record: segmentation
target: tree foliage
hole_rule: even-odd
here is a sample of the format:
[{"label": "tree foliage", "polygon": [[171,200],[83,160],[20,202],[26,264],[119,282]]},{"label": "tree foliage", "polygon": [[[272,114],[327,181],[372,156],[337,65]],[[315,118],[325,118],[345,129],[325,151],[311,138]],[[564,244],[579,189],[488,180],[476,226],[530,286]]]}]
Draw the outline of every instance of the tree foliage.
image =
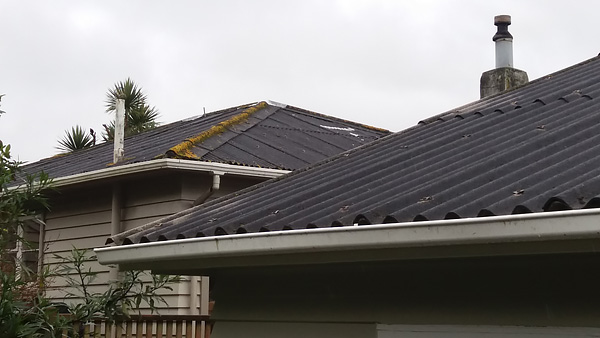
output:
[{"label": "tree foliage", "polygon": [[[56,270],[43,269],[38,272],[30,271],[26,265],[12,254],[15,241],[20,241],[27,246],[25,239],[19,235],[19,228],[23,226],[23,217],[32,216],[48,208],[48,200],[44,193],[51,187],[51,181],[46,174],[27,175],[22,172],[21,163],[11,158],[9,145],[4,145],[0,140],[0,337],[32,337],[49,338],[62,337],[62,332],[72,331],[75,323],[87,323],[98,318],[110,322],[127,316],[130,311],[146,304],[153,312],[159,303],[164,303],[164,299],[157,293],[162,289],[170,289],[169,284],[179,281],[178,277],[151,275],[151,283],[143,283],[145,272],[131,271],[123,273],[120,279],[101,292],[92,292],[90,286],[95,283],[97,274],[89,266],[96,258],[88,252],[74,248],[67,257],[58,257],[61,262]],[[84,301],[66,304],[55,304],[45,294],[45,288],[57,276],[66,277],[68,294]],[[72,332],[71,337],[77,337],[79,332]],[[67,315],[59,314],[66,310]],[[15,181],[22,184],[15,185]]]},{"label": "tree foliage", "polygon": [[[137,86],[133,80],[128,78],[124,81],[117,82],[113,88],[108,90],[106,100],[106,111],[111,113],[116,111],[116,104],[118,99],[125,99],[125,136],[134,135],[154,128],[159,125],[156,120],[160,114],[155,107],[148,105],[146,95],[143,93],[142,88]],[[103,135],[104,140],[112,140],[114,137],[114,121],[104,126],[105,128]]]},{"label": "tree foliage", "polygon": [[[26,267],[11,255],[12,244],[19,240],[19,229],[22,225],[22,219],[48,208],[48,202],[43,193],[48,187],[51,182],[44,173],[35,176],[22,174],[20,162],[12,159],[10,153],[10,145],[5,145],[0,141],[0,279],[0,337],[30,337],[43,336],[36,334],[49,330],[46,319],[49,315],[48,309],[49,303],[40,294],[39,279],[31,277]],[[20,181],[21,185],[15,186],[15,181]]]},{"label": "tree foliage", "polygon": [[95,144],[95,133],[91,128],[89,133],[80,126],[76,125],[69,130],[65,131],[65,134],[62,139],[59,140],[59,144],[56,148],[64,152],[71,152],[91,147]]},{"label": "tree foliage", "polygon": [[[146,105],[141,108],[133,110],[125,116],[125,136],[130,136],[152,129],[158,126],[156,120],[159,114],[155,107],[151,107]],[[111,121],[108,125],[104,125],[105,130],[102,136],[105,141],[112,140],[114,139],[114,121]]]},{"label": "tree foliage", "polygon": [[[159,124],[157,120],[159,116],[159,112],[157,108],[147,103],[147,98],[142,89],[132,79],[128,78],[126,80],[115,83],[114,87],[109,89],[106,95],[106,112],[111,113],[115,112],[117,100],[121,98],[125,100],[125,136],[131,136],[157,127]],[[63,152],[71,152],[90,147],[96,144],[96,135],[91,128],[88,134],[81,126],[77,125],[65,131],[65,136],[59,140],[56,148]],[[103,124],[104,130],[102,134],[103,141],[109,141],[114,139],[114,127],[115,125],[114,120],[106,124]]]},{"label": "tree foliage", "polygon": [[[174,276],[150,274],[146,272],[137,270],[123,272],[118,280],[110,284],[103,292],[93,292],[90,286],[97,284],[96,280],[98,273],[90,268],[89,264],[97,258],[87,250],[73,248],[67,257],[55,256],[62,262],[54,273],[62,276],[66,276],[68,296],[83,299],[80,303],[67,304],[67,308],[72,322],[87,323],[99,318],[112,323],[119,319],[127,318],[132,310],[138,309],[144,304],[154,313],[158,304],[166,304],[166,301],[157,292],[164,289],[171,290],[170,284],[180,281],[180,277]],[[151,280],[145,283],[144,280]]]},{"label": "tree foliage", "polygon": [[[1,101],[3,96],[5,96],[5,94],[0,94],[0,103]],[[6,112],[4,112],[4,111],[0,110],[0,115]]]}]

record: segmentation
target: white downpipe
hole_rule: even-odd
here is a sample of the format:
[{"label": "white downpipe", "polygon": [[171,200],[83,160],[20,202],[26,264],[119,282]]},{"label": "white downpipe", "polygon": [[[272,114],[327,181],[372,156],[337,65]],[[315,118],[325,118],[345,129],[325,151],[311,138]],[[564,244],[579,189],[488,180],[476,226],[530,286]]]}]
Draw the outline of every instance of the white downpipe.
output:
[{"label": "white downpipe", "polygon": [[[120,184],[116,183],[113,186],[112,196],[111,215],[111,236],[114,236],[118,234],[122,231],[121,226],[122,197],[122,193]],[[118,279],[118,267],[112,267],[109,271],[109,279],[115,281]]]},{"label": "white downpipe", "polygon": [[[209,276],[191,276],[190,281],[190,314],[209,315]],[[220,189],[221,176],[225,174],[225,172],[213,171],[212,176],[213,180],[211,189],[208,196],[206,198]],[[200,290],[198,290],[198,284],[199,280],[201,284]],[[200,292],[200,297],[198,297],[198,291]],[[199,310],[198,307],[198,300],[199,302]]]},{"label": "white downpipe", "polygon": [[213,180],[212,185],[212,192],[218,191],[220,188],[221,176],[225,174],[225,172],[212,171],[212,176]]},{"label": "white downpipe", "polygon": [[117,99],[116,106],[116,113],[114,131],[114,144],[113,163],[117,163],[124,158],[124,139],[125,117],[125,99]]},{"label": "white downpipe", "polygon": [[200,315],[204,315],[208,316],[210,314],[209,311],[209,283],[210,277],[206,276],[202,276],[201,278],[200,299]]},{"label": "white downpipe", "polygon": [[190,285],[189,289],[190,297],[190,315],[195,315],[199,314],[198,309],[198,303],[199,299],[198,294],[198,285],[199,277],[197,276],[190,276],[190,280],[189,281]]},{"label": "white downpipe", "polygon": [[39,224],[38,250],[38,272],[41,272],[43,268],[44,261],[45,243],[45,239],[46,223],[42,220],[41,220],[36,217],[34,217],[34,221]]}]

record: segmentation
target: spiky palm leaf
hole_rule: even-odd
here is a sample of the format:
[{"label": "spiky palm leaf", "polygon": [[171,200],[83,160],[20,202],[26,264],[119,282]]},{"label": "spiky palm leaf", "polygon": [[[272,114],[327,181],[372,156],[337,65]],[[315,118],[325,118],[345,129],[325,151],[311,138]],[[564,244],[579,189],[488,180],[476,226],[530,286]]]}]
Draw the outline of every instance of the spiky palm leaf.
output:
[{"label": "spiky palm leaf", "polygon": [[125,99],[125,112],[127,113],[142,106],[146,103],[146,96],[138,86],[129,77],[125,81],[117,82],[113,89],[108,90],[106,102],[106,112],[114,112],[116,109],[116,103],[118,99]]},{"label": "spiky palm leaf", "polygon": [[[125,99],[125,135],[128,136],[143,132],[154,128],[159,125],[156,121],[159,115],[158,110],[154,107],[150,107],[146,102],[146,96],[138,86],[129,78],[123,82],[117,82],[114,88],[109,90],[107,94],[106,107],[106,112],[114,112],[116,109],[116,103],[119,98]],[[104,125],[105,130],[102,135],[105,141],[114,139],[114,121],[108,125]]]},{"label": "spiky palm leaf", "polygon": [[139,133],[155,128],[158,124],[156,120],[159,114],[156,108],[145,104],[144,105],[132,110],[127,114],[126,119],[126,126],[127,130],[131,135]]},{"label": "spiky palm leaf", "polygon": [[[131,136],[154,128],[160,125],[155,121],[158,116],[158,112],[155,107],[151,107],[146,104],[143,108],[134,110],[129,114],[126,115],[125,128],[125,136]],[[114,139],[114,121],[112,121],[107,125],[103,125],[105,130],[102,134],[104,141],[109,141]]]},{"label": "spiky palm leaf", "polygon": [[56,148],[64,152],[71,152],[82,149],[88,148],[94,145],[94,137],[90,134],[83,130],[81,126],[77,125],[72,127],[70,131],[68,130],[65,131],[65,135],[60,141],[59,139],[59,144]]},{"label": "spiky palm leaf", "polygon": [[[0,101],[1,101],[3,96],[5,96],[5,94],[0,94]],[[0,115],[6,112],[4,112],[4,111],[0,110]]]}]

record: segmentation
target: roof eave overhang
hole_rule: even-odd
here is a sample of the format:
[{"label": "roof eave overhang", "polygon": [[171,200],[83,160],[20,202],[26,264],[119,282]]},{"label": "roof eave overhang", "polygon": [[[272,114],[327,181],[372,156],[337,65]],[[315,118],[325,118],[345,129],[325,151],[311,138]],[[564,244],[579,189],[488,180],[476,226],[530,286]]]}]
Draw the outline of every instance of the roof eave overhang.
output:
[{"label": "roof eave overhang", "polygon": [[248,176],[266,178],[274,178],[291,172],[286,170],[273,169],[209,162],[175,159],[157,159],[148,161],[117,166],[107,168],[78,174],[55,178],[53,180],[53,186],[57,187],[70,185],[123,176],[128,175],[165,169],[212,172],[222,175],[226,174],[242,176]]},{"label": "roof eave overhang", "polygon": [[463,219],[315,229],[282,231],[175,240],[94,249],[101,264],[119,264],[121,269],[148,269],[161,273],[193,274],[224,268],[301,264],[345,263],[363,261],[460,257],[479,257],[505,255],[574,253],[595,251],[600,244],[600,210],[596,209],[578,210]]}]

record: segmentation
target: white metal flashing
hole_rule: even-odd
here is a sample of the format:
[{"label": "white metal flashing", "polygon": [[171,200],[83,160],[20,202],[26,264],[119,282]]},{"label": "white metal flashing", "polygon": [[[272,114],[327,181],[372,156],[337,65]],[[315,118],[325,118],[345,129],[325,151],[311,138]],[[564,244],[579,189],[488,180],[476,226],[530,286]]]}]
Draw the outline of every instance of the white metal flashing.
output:
[{"label": "white metal flashing", "polygon": [[269,178],[274,178],[291,172],[286,170],[252,167],[218,163],[189,160],[169,159],[158,159],[142,162],[123,165],[68,176],[53,178],[53,186],[62,186],[121,176],[131,174],[145,172],[162,169],[174,169],[194,171],[216,172],[233,175]]},{"label": "white metal flashing", "polygon": [[459,246],[475,244],[503,244],[525,242],[559,241],[600,238],[600,209],[578,210],[450,220],[402,223],[269,232],[174,240],[94,249],[100,264],[135,264],[139,267],[154,269],[162,264],[167,265],[174,261],[201,259],[210,259],[213,265],[219,258],[252,257],[256,260],[267,260],[275,255],[335,252],[354,252],[362,250],[421,247]]},{"label": "white metal flashing", "polygon": [[265,101],[268,105],[275,106],[281,108],[287,108],[288,106],[287,104],[274,101],[270,100],[265,100]]}]

